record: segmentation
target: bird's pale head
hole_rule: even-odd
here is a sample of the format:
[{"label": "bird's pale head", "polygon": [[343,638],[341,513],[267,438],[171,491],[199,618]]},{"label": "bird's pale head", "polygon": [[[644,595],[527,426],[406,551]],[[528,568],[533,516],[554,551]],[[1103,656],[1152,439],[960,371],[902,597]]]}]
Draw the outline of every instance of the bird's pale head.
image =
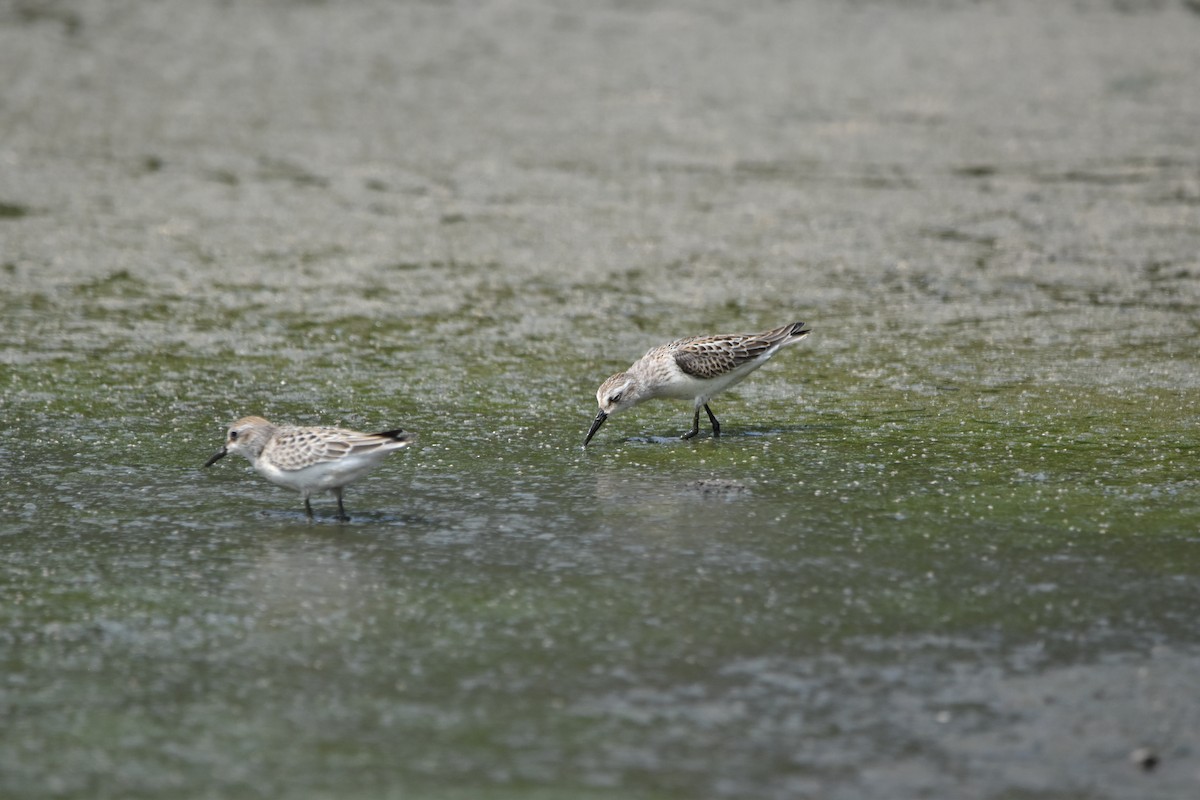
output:
[{"label": "bird's pale head", "polygon": [[585,447],[610,415],[636,405],[642,398],[639,392],[639,385],[635,378],[623,372],[614,375],[605,380],[597,391],[597,399],[599,410],[588,432],[584,443]]},{"label": "bird's pale head", "polygon": [[258,458],[275,430],[275,426],[262,417],[250,416],[235,421],[228,428],[224,447],[210,458],[205,466],[210,466],[226,455],[236,453],[253,462]]},{"label": "bird's pale head", "polygon": [[627,373],[623,372],[614,375],[605,380],[598,389],[596,395],[600,411],[607,416],[632,407],[642,400],[638,391],[639,383]]}]

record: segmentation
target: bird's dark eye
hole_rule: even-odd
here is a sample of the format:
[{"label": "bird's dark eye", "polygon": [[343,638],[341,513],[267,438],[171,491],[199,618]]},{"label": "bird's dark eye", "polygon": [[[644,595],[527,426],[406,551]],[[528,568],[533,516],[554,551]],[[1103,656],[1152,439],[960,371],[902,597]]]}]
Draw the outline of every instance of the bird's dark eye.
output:
[{"label": "bird's dark eye", "polygon": [[610,403],[614,404],[619,402],[622,396],[622,392],[618,392],[610,395],[609,400]]},{"label": "bird's dark eye", "polygon": [[232,430],[231,432],[230,430],[229,436],[230,440],[236,440],[238,437],[238,433],[240,433],[236,430]]}]

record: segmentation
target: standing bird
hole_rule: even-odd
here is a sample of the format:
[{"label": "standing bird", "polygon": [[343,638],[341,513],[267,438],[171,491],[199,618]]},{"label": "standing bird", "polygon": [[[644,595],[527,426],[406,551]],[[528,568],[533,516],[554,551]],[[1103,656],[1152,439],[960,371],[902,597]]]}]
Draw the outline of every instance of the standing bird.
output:
[{"label": "standing bird", "polygon": [[273,483],[299,491],[303,498],[306,515],[311,521],[313,514],[309,499],[314,492],[330,491],[337,497],[339,521],[349,521],[343,505],[343,488],[369,472],[390,452],[408,446],[416,437],[399,429],[377,433],[364,433],[332,427],[309,427],[277,426],[259,416],[247,416],[229,426],[225,446],[204,464],[209,467],[228,454],[237,452],[251,462],[257,472]]},{"label": "standing bird", "polygon": [[714,438],[720,435],[720,425],[707,403],[712,396],[736,384],[767,361],[783,346],[802,339],[810,333],[802,321],[760,333],[719,335],[683,338],[651,349],[627,369],[608,378],[599,388],[596,396],[600,408],[585,438],[584,448],[609,416],[655,398],[686,399],[693,401],[695,410],[692,429],[680,438],[689,439],[699,434],[699,415],[702,407],[710,420]]}]

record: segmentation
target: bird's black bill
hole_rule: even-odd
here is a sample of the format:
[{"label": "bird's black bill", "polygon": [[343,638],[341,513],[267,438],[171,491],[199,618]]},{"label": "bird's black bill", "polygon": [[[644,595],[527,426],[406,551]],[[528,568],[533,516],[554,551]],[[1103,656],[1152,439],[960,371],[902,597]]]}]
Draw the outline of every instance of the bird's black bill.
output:
[{"label": "bird's black bill", "polygon": [[603,424],[609,415],[602,411],[599,411],[590,428],[585,439],[583,447],[586,447],[595,434]]},{"label": "bird's black bill", "polygon": [[204,467],[210,467],[222,458],[228,454],[227,449],[223,448],[216,453],[205,463]]}]

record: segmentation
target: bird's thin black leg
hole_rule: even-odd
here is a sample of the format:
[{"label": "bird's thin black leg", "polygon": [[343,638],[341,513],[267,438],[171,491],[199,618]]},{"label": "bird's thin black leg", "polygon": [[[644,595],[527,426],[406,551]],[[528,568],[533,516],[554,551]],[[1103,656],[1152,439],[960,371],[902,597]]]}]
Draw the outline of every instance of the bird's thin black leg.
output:
[{"label": "bird's thin black leg", "polygon": [[[720,434],[720,426],[718,421],[706,402],[705,402],[704,407],[711,424],[714,438],[718,437]],[[697,421],[698,419],[698,411],[697,409]]]},{"label": "bird's thin black leg", "polygon": [[309,521],[313,521],[313,512],[311,508],[310,502],[307,496],[304,499],[304,504],[306,515]]},{"label": "bird's thin black leg", "polygon": [[700,411],[698,407],[695,411],[692,429],[681,436],[682,439],[687,440],[696,436],[699,432],[699,415]]},{"label": "bird's thin black leg", "polygon": [[338,521],[349,522],[350,518],[344,509],[342,493],[342,489],[339,487],[333,490],[334,493],[337,499],[338,509]]}]

